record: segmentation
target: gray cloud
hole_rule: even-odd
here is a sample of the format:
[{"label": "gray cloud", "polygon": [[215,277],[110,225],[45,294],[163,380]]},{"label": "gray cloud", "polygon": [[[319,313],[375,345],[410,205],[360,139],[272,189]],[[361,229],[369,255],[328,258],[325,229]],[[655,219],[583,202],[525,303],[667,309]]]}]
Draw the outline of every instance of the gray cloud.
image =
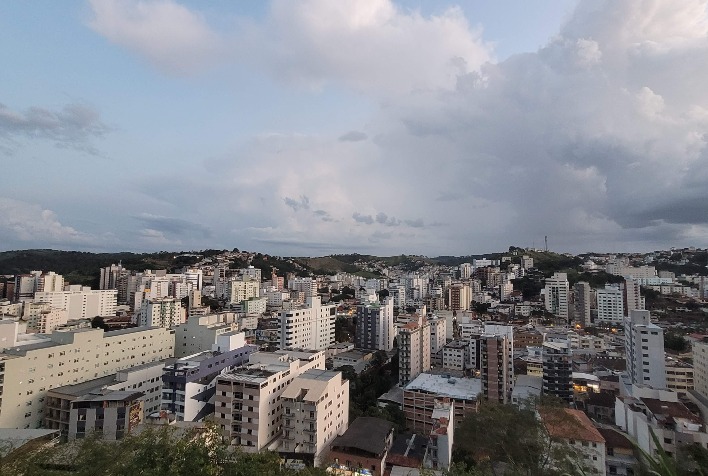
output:
[{"label": "gray cloud", "polygon": [[356,212],[354,213],[353,213],[352,217],[356,222],[360,223],[369,224],[369,225],[374,223],[374,218],[370,215],[365,215],[358,213],[360,212]]},{"label": "gray cloud", "polygon": [[342,142],[357,142],[366,140],[368,137],[366,133],[359,131],[350,131],[340,136],[338,140]]},{"label": "gray cloud", "polygon": [[299,211],[300,209],[307,210],[310,208],[309,199],[306,195],[301,195],[299,200],[293,199],[289,197],[285,197],[284,200],[287,206],[291,207],[295,211]]},{"label": "gray cloud", "polygon": [[43,108],[33,107],[23,112],[12,111],[5,105],[0,103],[0,146],[7,152],[11,152],[20,146],[20,141],[37,139],[53,141],[57,147],[79,150],[90,154],[97,155],[99,151],[91,145],[91,139],[101,138],[112,129],[101,121],[99,113],[93,108],[87,105],[79,103],[66,104],[60,111],[52,111]]},{"label": "gray cloud", "polygon": [[158,237],[169,238],[167,235],[187,236],[198,236],[204,238],[212,238],[214,234],[210,228],[195,222],[177,218],[161,216],[144,213],[133,217],[142,223],[148,228],[144,230],[144,236],[154,238]]}]

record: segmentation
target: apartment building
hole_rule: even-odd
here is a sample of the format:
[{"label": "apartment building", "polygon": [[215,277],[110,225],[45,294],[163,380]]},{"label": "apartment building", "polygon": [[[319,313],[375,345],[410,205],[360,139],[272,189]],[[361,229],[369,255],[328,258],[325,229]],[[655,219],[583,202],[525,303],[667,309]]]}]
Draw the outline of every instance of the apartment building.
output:
[{"label": "apartment building", "polygon": [[430,332],[430,325],[425,316],[414,315],[412,320],[400,327],[398,332],[399,364],[399,385],[404,386],[414,379],[420,374],[427,371],[431,368],[431,356],[430,347],[431,343]]},{"label": "apartment building", "polygon": [[667,357],[665,364],[667,388],[681,394],[685,394],[690,390],[694,389],[694,370],[691,365],[671,357]]},{"label": "apartment building", "polygon": [[149,328],[141,327],[107,332],[90,328],[66,331],[56,331],[42,339],[25,340],[25,336],[19,335],[15,325],[12,346],[4,349],[0,355],[0,390],[0,428],[39,428],[44,418],[43,404],[49,390],[58,387],[78,383],[116,373],[121,370],[172,357],[174,350],[174,332],[163,328]]},{"label": "apartment building", "polygon": [[561,273],[555,272],[552,277],[545,280],[544,294],[545,304],[545,309],[559,318],[568,320],[569,316],[569,285],[566,273]]},{"label": "apartment building", "polygon": [[542,391],[544,395],[552,395],[571,403],[573,401],[572,358],[572,354],[569,342],[545,342],[542,347],[543,375],[543,384]]},{"label": "apartment building", "polygon": [[279,311],[278,316],[280,322],[279,333],[280,349],[297,348],[316,350],[323,350],[335,343],[336,304],[321,305],[321,298],[317,296],[307,297],[305,305]]},{"label": "apartment building", "polygon": [[434,314],[428,314],[427,320],[430,326],[430,340],[431,338],[430,349],[431,355],[435,354],[447,343],[447,320]]},{"label": "apartment building", "polygon": [[281,455],[298,459],[311,459],[317,466],[320,462],[320,455],[336,437],[342,435],[348,429],[349,399],[349,382],[342,379],[342,373],[317,369],[311,369],[299,375],[286,387],[281,396],[284,416],[282,441],[280,447]]},{"label": "apartment building", "polygon": [[148,299],[142,301],[140,310],[136,320],[138,326],[158,327],[171,328],[183,324],[186,319],[186,312],[182,305],[181,300],[173,297],[164,297],[160,298]]},{"label": "apartment building", "polygon": [[403,409],[408,429],[418,433],[429,434],[433,427],[432,413],[436,399],[449,399],[454,405],[454,421],[455,426],[459,425],[468,414],[477,411],[478,405],[478,396],[482,391],[480,379],[462,378],[451,377],[445,374],[421,373],[403,389]]},{"label": "apartment building", "polygon": [[625,315],[624,308],[624,298],[623,291],[618,286],[607,284],[605,288],[596,290],[597,302],[597,323],[608,325],[617,325],[622,323]]},{"label": "apartment building", "polygon": [[162,409],[175,415],[177,421],[201,421],[214,413],[214,407],[217,380],[220,375],[232,369],[246,364],[249,360],[249,355],[257,350],[256,346],[245,344],[245,337],[243,333],[220,335],[213,351],[204,351],[193,355],[180,358],[165,365],[163,372]]},{"label": "apartment building", "polygon": [[56,308],[52,307],[50,303],[40,302],[28,302],[24,303],[22,317],[26,321],[28,330],[46,334],[51,333],[54,329],[67,323],[68,319],[68,312],[64,309]]},{"label": "apartment building", "polygon": [[[590,470],[590,474],[604,475],[606,468],[605,458],[606,454],[605,447],[605,439],[587,416],[582,411],[568,408],[547,408],[540,411],[541,422],[546,429],[552,445],[561,442],[575,452],[573,458]],[[562,458],[569,458],[565,454]]]},{"label": "apartment building", "polygon": [[67,320],[79,319],[92,318],[96,316],[116,316],[117,290],[92,290],[88,287],[76,286],[70,286],[70,289],[66,291],[50,292],[37,292],[34,296],[34,301],[49,303],[50,307],[67,310]]},{"label": "apartment building", "polygon": [[573,288],[574,302],[574,321],[582,326],[586,327],[592,325],[591,316],[591,288],[589,282],[580,281],[575,284]]},{"label": "apartment building", "polygon": [[157,361],[123,370],[115,374],[97,378],[85,382],[54,388],[48,391],[44,404],[44,428],[60,429],[63,436],[68,436],[72,405],[75,400],[93,395],[103,395],[109,392],[140,392],[141,408],[144,414],[141,418],[160,411],[161,406],[162,382],[163,367],[167,361]]},{"label": "apartment building", "polygon": [[696,391],[708,399],[708,338],[703,338],[703,340],[694,342],[692,346],[692,353],[694,369],[694,387]]},{"label": "apartment building", "polygon": [[255,452],[265,448],[276,449],[278,445],[277,439],[283,432],[283,405],[281,401],[282,394],[295,377],[311,369],[325,370],[325,351],[289,350],[280,350],[275,352],[258,352],[251,354],[249,364],[219,376],[216,386],[215,405],[215,422],[221,427],[225,437],[232,446],[242,446],[245,451]]},{"label": "apartment building", "polygon": [[627,367],[627,372],[631,379],[633,384],[648,386],[657,389],[666,389],[666,374],[663,329],[651,322],[649,310],[633,310],[624,320],[625,348]]},{"label": "apartment building", "polygon": [[260,282],[246,278],[244,279],[232,279],[227,283],[226,290],[226,298],[228,302],[232,304],[239,303],[246,300],[259,297],[260,289]]},{"label": "apartment building", "polygon": [[234,312],[222,312],[218,313],[212,313],[201,316],[192,316],[185,322],[175,327],[175,357],[179,358],[209,350],[216,344],[218,336],[238,331],[238,314]]},{"label": "apartment building", "polygon": [[288,287],[290,290],[304,293],[305,297],[312,297],[317,296],[317,283],[314,279],[307,277],[296,277],[288,280]]},{"label": "apartment building", "polygon": [[391,297],[385,299],[384,303],[377,302],[357,305],[357,312],[355,342],[357,348],[388,351],[392,350],[395,336],[394,315],[394,303]]},{"label": "apartment building", "polygon": [[450,310],[460,310],[465,311],[470,309],[472,298],[472,294],[469,285],[461,283],[457,283],[450,286],[448,290],[448,301]]},{"label": "apartment building", "polygon": [[510,398],[513,385],[513,330],[512,326],[490,325],[485,325],[484,334],[479,338],[480,352],[480,364],[482,384],[482,392],[485,398],[503,403],[508,403]]}]

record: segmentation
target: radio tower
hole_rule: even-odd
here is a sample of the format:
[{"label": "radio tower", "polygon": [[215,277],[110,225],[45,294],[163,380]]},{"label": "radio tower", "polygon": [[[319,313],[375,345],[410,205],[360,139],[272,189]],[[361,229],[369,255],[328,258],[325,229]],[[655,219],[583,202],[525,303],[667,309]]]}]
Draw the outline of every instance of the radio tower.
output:
[{"label": "radio tower", "polygon": [[548,239],[547,234],[544,238],[545,242],[545,252],[548,252]]}]

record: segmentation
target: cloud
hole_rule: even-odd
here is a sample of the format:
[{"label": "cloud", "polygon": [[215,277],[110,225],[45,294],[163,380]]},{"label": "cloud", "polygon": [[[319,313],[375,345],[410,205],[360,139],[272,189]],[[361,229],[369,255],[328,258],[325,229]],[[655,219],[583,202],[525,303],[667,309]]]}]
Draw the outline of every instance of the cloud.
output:
[{"label": "cloud", "polygon": [[163,238],[167,239],[166,235],[191,236],[197,236],[208,239],[213,237],[213,232],[210,228],[195,222],[177,218],[154,215],[147,213],[143,213],[134,217],[134,218],[144,224],[147,228],[143,230],[142,236],[150,238]]},{"label": "cloud", "polygon": [[339,141],[344,142],[356,142],[366,140],[368,137],[366,133],[359,131],[351,131],[346,133],[339,137]]},{"label": "cloud", "polygon": [[21,141],[38,139],[53,141],[57,147],[68,148],[85,152],[90,154],[97,155],[99,151],[91,145],[91,139],[101,138],[112,129],[102,122],[99,114],[95,109],[88,105],[80,103],[72,103],[65,105],[60,111],[53,111],[38,107],[33,107],[23,112],[13,111],[0,102],[0,149],[4,149],[7,153],[11,153],[21,145]]},{"label": "cloud", "polygon": [[61,223],[54,212],[36,204],[4,197],[0,197],[0,241],[3,242],[2,249],[9,249],[13,247],[20,247],[25,248],[40,245],[79,246],[85,246],[93,244],[97,238]]},{"label": "cloud", "polygon": [[293,199],[289,197],[285,197],[284,200],[285,204],[297,212],[301,209],[306,210],[310,208],[309,202],[309,198],[305,195],[301,195],[299,200]]},{"label": "cloud", "polygon": [[374,223],[374,218],[370,215],[363,215],[357,212],[353,213],[352,217],[356,222],[365,224],[369,224],[369,225]]},{"label": "cloud", "polygon": [[211,66],[217,61],[221,39],[212,30],[202,15],[170,0],[145,1],[137,0],[89,0],[93,15],[88,24],[93,30],[111,42],[124,47],[142,56],[161,70],[169,74],[180,75],[191,75]]}]

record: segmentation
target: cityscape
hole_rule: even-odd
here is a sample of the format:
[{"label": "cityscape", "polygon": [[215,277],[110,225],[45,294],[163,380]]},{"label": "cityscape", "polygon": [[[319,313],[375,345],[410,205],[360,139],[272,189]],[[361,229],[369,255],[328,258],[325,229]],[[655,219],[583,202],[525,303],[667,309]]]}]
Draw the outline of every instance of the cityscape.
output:
[{"label": "cityscape", "polygon": [[708,476],[708,87],[708,0],[262,0],[256,1],[142,0],[0,1],[0,456],[0,476]]},{"label": "cityscape", "polygon": [[[146,254],[84,255],[84,261],[126,258],[100,267],[75,284],[53,270],[33,270],[0,276],[0,425],[5,458],[46,450],[48,463],[35,456],[32,471],[49,468],[72,474],[73,460],[52,451],[96,440],[115,446],[162,430],[178,440],[198,436],[217,440],[232,461],[242,455],[273,455],[281,471],[334,475],[483,474],[487,471],[529,471],[533,474],[639,474],[653,460],[679,461],[682,475],[702,470],[708,450],[708,249],[687,248],[645,253],[572,255],[512,246],[502,253],[456,257],[338,255],[316,258],[281,257],[235,249]],[[492,426],[521,422],[539,447],[530,462],[518,461],[512,451],[492,452],[497,442],[481,425],[485,417]],[[51,261],[61,270],[81,268],[72,252],[30,250],[0,253],[0,270],[22,267],[24,262]],[[149,270],[141,266],[160,259],[169,267]],[[492,412],[507,412],[509,421]]]}]

